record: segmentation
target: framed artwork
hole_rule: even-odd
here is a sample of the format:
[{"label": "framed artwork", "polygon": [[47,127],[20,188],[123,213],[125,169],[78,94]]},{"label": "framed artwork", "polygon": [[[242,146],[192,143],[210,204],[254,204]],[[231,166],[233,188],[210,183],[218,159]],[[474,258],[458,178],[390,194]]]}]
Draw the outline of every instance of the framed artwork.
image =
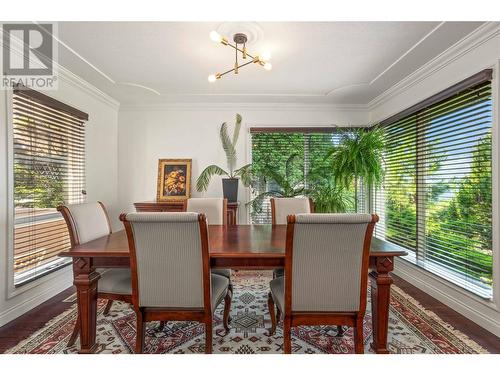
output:
[{"label": "framed artwork", "polygon": [[159,201],[176,201],[188,199],[190,197],[191,189],[191,159],[160,159],[158,163],[157,199]]}]

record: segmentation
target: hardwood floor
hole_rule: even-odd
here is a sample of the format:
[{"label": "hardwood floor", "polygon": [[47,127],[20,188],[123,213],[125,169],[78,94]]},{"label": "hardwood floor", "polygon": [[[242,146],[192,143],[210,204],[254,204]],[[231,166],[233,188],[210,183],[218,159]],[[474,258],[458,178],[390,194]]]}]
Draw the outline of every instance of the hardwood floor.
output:
[{"label": "hardwood floor", "polygon": [[[47,322],[70,307],[70,303],[62,301],[76,291],[71,287],[32,310],[4,326],[0,328],[0,352],[1,354],[44,326]],[[500,354],[500,338],[494,335],[417,288],[397,276],[394,276],[394,285],[399,287],[421,303],[425,308],[434,312],[443,320],[458,329],[492,353]]]},{"label": "hardwood floor", "polygon": [[16,319],[1,327],[0,328],[0,353],[4,353],[8,349],[14,346],[19,342],[23,340],[44,326],[50,320],[63,312],[71,306],[71,303],[64,302],[62,301],[77,291],[72,287],[71,287],[50,299]]}]

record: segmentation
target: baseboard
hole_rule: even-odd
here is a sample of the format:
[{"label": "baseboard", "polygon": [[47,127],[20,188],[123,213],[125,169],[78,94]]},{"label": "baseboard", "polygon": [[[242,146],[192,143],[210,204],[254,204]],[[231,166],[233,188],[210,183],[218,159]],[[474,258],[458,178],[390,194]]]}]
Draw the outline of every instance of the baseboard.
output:
[{"label": "baseboard", "polygon": [[[72,272],[64,272],[58,280],[53,282],[50,286],[42,284],[40,286],[40,292],[30,298],[23,300],[19,303],[0,313],[0,327],[6,324],[22,315],[41,304],[52,297],[68,288],[68,287],[72,285]],[[21,298],[22,294],[17,297]]]},{"label": "baseboard", "polygon": [[[400,277],[414,286],[433,297],[485,329],[499,337],[500,337],[500,313],[494,304],[483,301],[478,297],[472,295],[468,292],[438,277],[403,260],[397,260],[395,266],[394,274]],[[460,326],[455,328],[460,330]]]}]

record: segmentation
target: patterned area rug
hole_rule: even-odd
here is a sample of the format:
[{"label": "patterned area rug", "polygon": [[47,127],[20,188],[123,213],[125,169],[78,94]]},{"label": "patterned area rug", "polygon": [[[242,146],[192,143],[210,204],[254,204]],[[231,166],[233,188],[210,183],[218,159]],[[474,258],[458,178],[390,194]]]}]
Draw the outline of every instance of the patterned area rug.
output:
[{"label": "patterned area rug", "polygon": [[[232,319],[230,332],[226,334],[222,326],[223,303],[216,311],[214,319],[214,353],[258,354],[271,353],[282,353],[283,340],[281,327],[278,328],[274,336],[269,336],[270,319],[267,309],[267,295],[271,276],[270,272],[240,271],[234,275],[234,295],[231,310]],[[424,309],[418,302],[398,288],[393,286],[389,322],[389,348],[392,353],[410,354],[419,353],[488,353],[482,347],[460,332],[449,326],[433,313]],[[158,323],[152,322],[147,326],[145,351],[149,353],[204,353],[204,326],[194,322],[169,322],[161,332],[158,328]],[[135,314],[128,304],[115,302],[109,316],[105,317],[101,314],[105,305],[104,301],[99,301],[99,312],[97,326],[97,334],[99,345],[98,353],[132,353],[135,341]],[[43,328],[7,352],[9,353],[76,353],[79,342],[74,346],[66,348],[66,344],[72,331],[77,314],[73,296],[67,301],[73,305],[68,310],[52,320]],[[292,329],[292,349],[294,353],[353,353],[352,329],[347,330],[343,337],[336,337],[337,331],[336,327],[324,326],[304,327]],[[372,330],[370,308],[368,304],[364,327],[365,353],[372,353],[369,344],[372,339]]]}]

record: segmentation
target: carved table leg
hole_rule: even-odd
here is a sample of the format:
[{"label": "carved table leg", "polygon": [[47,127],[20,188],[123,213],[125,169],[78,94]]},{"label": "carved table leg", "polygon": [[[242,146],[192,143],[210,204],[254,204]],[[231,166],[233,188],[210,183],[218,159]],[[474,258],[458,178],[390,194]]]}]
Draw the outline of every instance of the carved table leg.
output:
[{"label": "carved table leg", "polygon": [[393,257],[388,257],[384,256],[371,259],[370,271],[371,283],[371,300],[373,340],[371,347],[377,354],[388,354],[387,342],[388,330],[389,307],[390,299],[390,288],[393,281],[389,273],[393,268]]},{"label": "carved table leg", "polygon": [[74,284],[77,290],[77,298],[80,323],[80,348],[79,353],[85,354],[94,352],[97,346],[96,341],[97,298],[97,287],[100,276],[93,267],[91,258],[74,258],[73,262]]}]

